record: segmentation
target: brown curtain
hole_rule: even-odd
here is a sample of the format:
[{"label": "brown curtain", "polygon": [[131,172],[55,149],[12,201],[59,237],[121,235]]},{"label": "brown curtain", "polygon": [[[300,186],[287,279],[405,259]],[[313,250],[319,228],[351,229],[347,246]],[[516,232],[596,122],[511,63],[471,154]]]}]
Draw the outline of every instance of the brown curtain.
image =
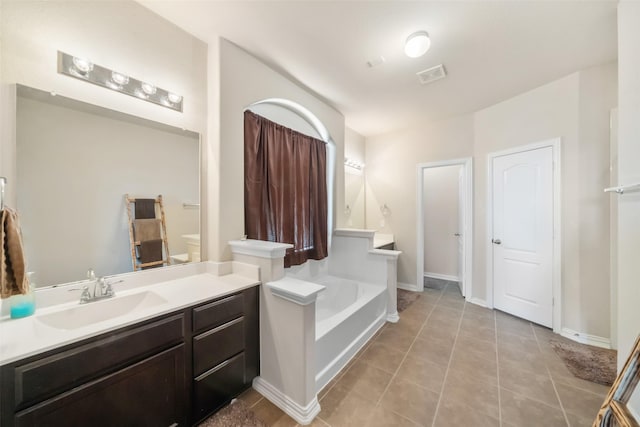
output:
[{"label": "brown curtain", "polygon": [[300,133],[273,122],[250,111],[246,111],[244,118],[244,133],[245,147],[244,154],[245,190],[245,231],[248,238],[293,244],[294,248],[288,250],[285,259],[285,267],[302,264],[308,259],[318,260],[327,257],[327,199],[326,176],[326,145],[323,141]]}]

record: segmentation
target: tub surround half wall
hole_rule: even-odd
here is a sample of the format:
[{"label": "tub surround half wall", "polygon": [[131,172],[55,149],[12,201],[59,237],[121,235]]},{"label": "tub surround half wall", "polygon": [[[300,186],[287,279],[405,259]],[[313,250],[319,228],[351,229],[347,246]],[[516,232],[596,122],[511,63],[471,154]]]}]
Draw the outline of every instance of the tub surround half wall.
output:
[{"label": "tub surround half wall", "polygon": [[[254,380],[254,388],[269,400],[301,424],[308,425],[320,411],[317,394],[348,362],[384,323],[385,319],[397,322],[396,265],[400,252],[373,249],[373,230],[335,230],[329,257],[321,261],[311,261],[291,269],[285,276],[284,261],[285,250],[292,245],[254,240],[229,241],[234,260],[254,264],[260,267],[260,278],[265,285],[260,289],[260,376]],[[326,366],[316,366],[317,352],[322,350],[317,341],[317,330],[316,302],[318,294],[326,288],[312,281],[314,277],[326,277],[327,273],[339,277],[362,281],[375,288],[376,297],[365,308],[363,318],[357,319],[358,328],[348,327],[343,333],[334,329],[331,333],[339,335],[321,359],[327,361]]]},{"label": "tub surround half wall", "polygon": [[[387,311],[387,321],[394,323],[399,320],[397,309],[397,262],[402,251],[374,249],[375,230],[337,229],[334,232],[334,240],[331,249],[331,261],[329,265],[329,274],[339,277],[343,277],[367,283],[378,284],[387,288],[388,292]],[[384,263],[380,263],[380,258],[386,259]]]},{"label": "tub surround half wall", "polygon": [[317,295],[324,287],[292,278],[284,278],[284,260],[285,250],[293,245],[249,239],[229,242],[234,260],[248,262],[260,267],[261,281],[266,284],[260,291],[260,376],[254,379],[253,387],[264,396],[298,422],[304,425],[308,425],[321,410],[318,402],[315,378],[315,300]]}]

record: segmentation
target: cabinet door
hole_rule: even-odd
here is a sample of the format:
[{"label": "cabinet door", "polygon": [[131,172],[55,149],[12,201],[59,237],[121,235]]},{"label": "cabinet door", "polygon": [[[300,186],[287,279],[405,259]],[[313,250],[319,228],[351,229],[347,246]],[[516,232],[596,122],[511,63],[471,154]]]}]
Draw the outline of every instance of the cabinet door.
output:
[{"label": "cabinet door", "polygon": [[186,394],[184,361],[185,355],[184,343],[107,376],[76,388],[16,414],[15,419],[15,426],[109,426],[156,427],[186,424],[185,398]]}]

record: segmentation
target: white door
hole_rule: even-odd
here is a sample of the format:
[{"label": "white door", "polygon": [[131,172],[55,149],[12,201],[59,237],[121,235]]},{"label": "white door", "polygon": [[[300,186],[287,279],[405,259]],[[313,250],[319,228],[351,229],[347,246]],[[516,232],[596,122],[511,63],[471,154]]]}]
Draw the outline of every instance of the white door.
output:
[{"label": "white door", "polygon": [[458,257],[457,258],[457,274],[460,291],[463,297],[465,296],[464,285],[464,236],[464,216],[465,212],[464,195],[464,171],[462,167],[460,167],[458,178],[458,230],[456,234],[457,240]]},{"label": "white door", "polygon": [[493,234],[492,238],[493,258],[494,304],[495,308],[548,327],[552,327],[553,313],[553,289],[552,274],[553,252],[553,147],[545,147],[537,149],[493,158]]}]

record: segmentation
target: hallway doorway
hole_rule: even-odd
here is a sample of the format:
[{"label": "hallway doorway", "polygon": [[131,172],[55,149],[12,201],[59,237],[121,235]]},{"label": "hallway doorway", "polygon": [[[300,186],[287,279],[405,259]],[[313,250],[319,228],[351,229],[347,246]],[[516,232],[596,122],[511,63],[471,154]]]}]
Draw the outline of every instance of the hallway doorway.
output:
[{"label": "hallway doorway", "polygon": [[471,294],[472,251],[472,158],[466,158],[440,162],[426,163],[417,165],[417,260],[417,287],[419,291],[424,289],[425,280],[453,281],[458,283],[459,289],[463,297]]}]

